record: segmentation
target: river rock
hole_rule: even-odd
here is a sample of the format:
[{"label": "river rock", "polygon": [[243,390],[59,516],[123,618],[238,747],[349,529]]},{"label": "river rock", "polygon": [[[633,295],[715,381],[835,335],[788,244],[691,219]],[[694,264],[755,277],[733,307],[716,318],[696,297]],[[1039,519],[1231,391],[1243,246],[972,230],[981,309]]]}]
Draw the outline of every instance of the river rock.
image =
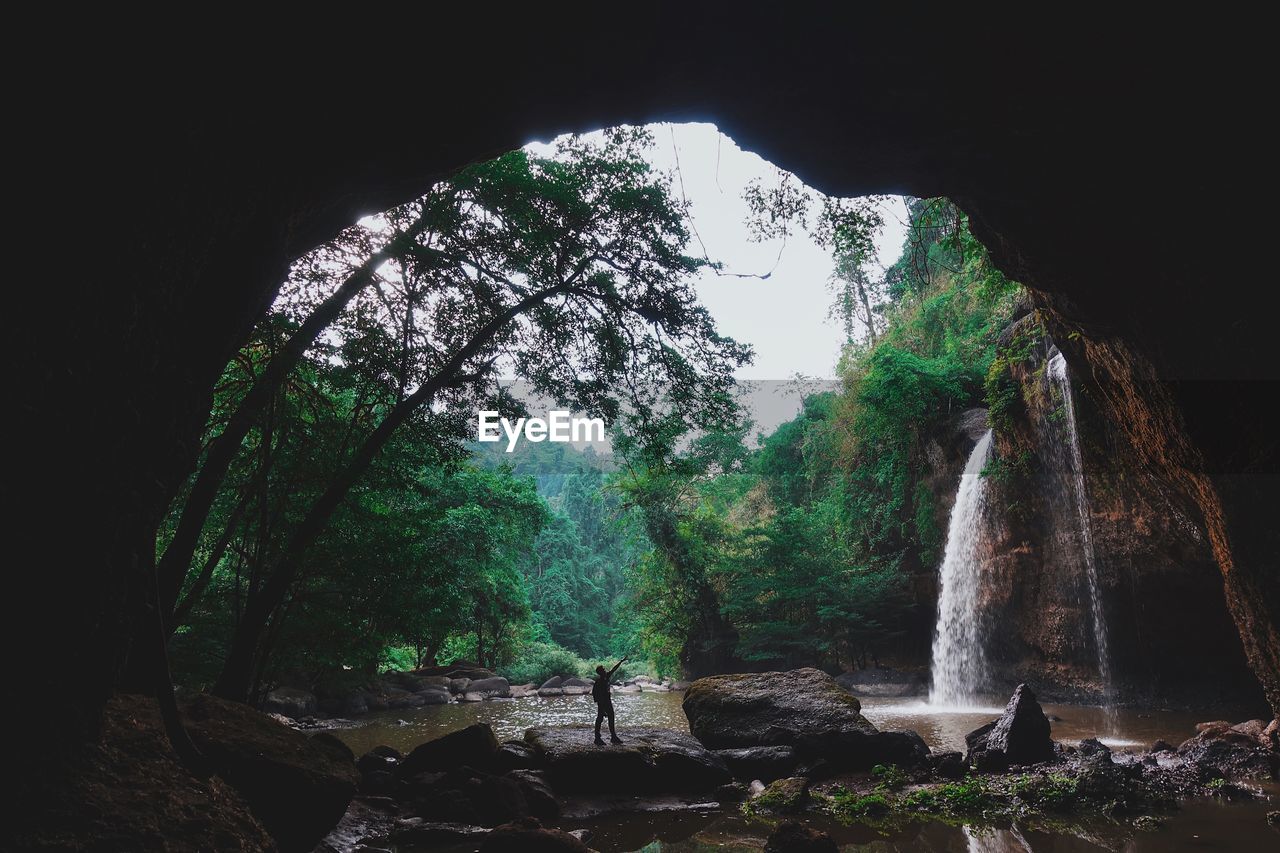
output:
[{"label": "river rock", "polygon": [[432,687],[423,690],[416,694],[421,700],[421,704],[425,706],[444,704],[449,704],[452,700],[452,695],[447,689],[443,689]]},{"label": "river rock", "polygon": [[592,849],[576,836],[562,830],[543,827],[537,819],[530,818],[498,826],[486,836],[479,849],[481,853],[593,853]]},{"label": "river rock", "polygon": [[1001,770],[1010,765],[1025,765],[1055,760],[1054,745],[1050,735],[1050,725],[1032,690],[1025,684],[1019,684],[999,719],[970,733],[965,739],[969,749],[968,762],[985,771]]},{"label": "river rock", "polygon": [[539,696],[548,697],[563,695],[562,684],[564,680],[562,676],[554,676],[544,682],[537,691]]},{"label": "river rock", "polygon": [[878,763],[918,766],[928,758],[928,748],[914,732],[880,732],[861,714],[858,700],[837,685],[830,676],[814,668],[787,671],[716,676],[695,680],[686,693],[682,704],[694,736],[713,749],[783,745],[793,747],[802,761],[823,758],[836,767],[847,769],[868,769]]},{"label": "river rock", "polygon": [[793,775],[798,764],[798,758],[794,748],[788,745],[772,746],[747,747],[715,750],[714,752],[726,765],[735,778],[748,781],[757,779],[767,782]]},{"label": "river rock", "polygon": [[423,707],[427,702],[425,695],[421,693],[414,693],[402,692],[396,695],[389,696],[387,702],[388,707],[392,709],[405,709]]},{"label": "river rock", "polygon": [[294,687],[280,687],[267,693],[263,706],[263,712],[280,714],[293,719],[314,715],[318,711],[317,697],[309,691]]},{"label": "river rock", "polygon": [[503,772],[520,769],[534,769],[540,766],[540,757],[526,741],[520,740],[508,740],[501,744],[495,758],[495,767],[498,772]]},{"label": "river rock", "polygon": [[511,694],[509,682],[506,678],[496,676],[486,679],[475,679],[469,682],[466,693],[479,693],[484,699],[501,698],[509,698]]},{"label": "river rock", "polygon": [[471,679],[466,677],[459,677],[455,678],[451,678],[449,686],[450,692],[454,694],[458,694],[466,692],[470,683]]},{"label": "river rock", "polygon": [[554,819],[560,815],[560,805],[543,771],[524,769],[510,771],[507,776],[515,780],[520,785],[532,816],[545,819]]},{"label": "river rock", "polygon": [[624,744],[601,747],[594,744],[594,729],[586,725],[528,729],[524,737],[538,755],[550,781],[558,792],[709,792],[733,779],[723,761],[691,736],[677,731],[655,728],[628,728],[620,732]]},{"label": "river rock", "polygon": [[537,686],[530,683],[522,685],[511,685],[509,689],[511,698],[525,698],[537,694]]},{"label": "river rock", "polygon": [[826,833],[813,828],[804,826],[796,821],[788,821],[780,825],[768,838],[764,849],[766,853],[838,853],[839,848],[835,841]]},{"label": "river rock", "polygon": [[223,779],[241,793],[253,814],[274,838],[282,853],[309,851],[339,822],[354,794],[360,777],[351,750],[327,732],[310,737],[286,727],[247,706],[199,694],[182,705],[183,720],[193,741]]},{"label": "river rock", "polygon": [[591,692],[592,683],[580,678],[574,677],[564,679],[560,685],[563,695],[584,695]]},{"label": "river rock", "polygon": [[498,750],[498,743],[491,727],[486,723],[476,723],[466,728],[423,743],[413,749],[397,767],[397,775],[404,780],[424,772],[445,771],[464,766],[476,768],[489,768],[494,764]]},{"label": "river rock", "polygon": [[765,787],[753,800],[755,808],[779,814],[787,814],[802,811],[808,803],[810,781],[807,777],[797,776],[777,780]]},{"label": "river rock", "polygon": [[1280,778],[1280,753],[1262,746],[1258,736],[1249,730],[1239,731],[1229,724],[1225,726],[1200,724],[1198,734],[1178,745],[1177,756],[1199,768],[1202,776],[1218,776],[1229,779],[1242,778]]},{"label": "river rock", "polygon": [[470,766],[463,766],[441,773],[421,773],[409,780],[397,797],[403,809],[428,821],[444,821],[486,826],[493,826],[530,815],[530,808],[521,783],[516,779],[485,772]]},{"label": "river rock", "polygon": [[348,694],[350,695],[327,697],[319,700],[319,706],[324,712],[333,716],[344,717],[350,717],[368,713],[369,709],[365,695],[361,693]]},{"label": "river rock", "polygon": [[930,755],[930,765],[936,775],[941,778],[951,780],[959,780],[965,775],[967,767],[964,760],[964,755],[957,751],[938,752]]}]

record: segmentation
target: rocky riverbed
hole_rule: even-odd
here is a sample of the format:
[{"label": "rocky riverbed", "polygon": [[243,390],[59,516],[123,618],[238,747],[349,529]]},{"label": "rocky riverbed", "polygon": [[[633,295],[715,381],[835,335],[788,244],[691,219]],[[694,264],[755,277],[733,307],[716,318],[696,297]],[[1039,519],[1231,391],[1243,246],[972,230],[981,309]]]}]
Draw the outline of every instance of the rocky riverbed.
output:
[{"label": "rocky riverbed", "polygon": [[595,747],[588,725],[530,728],[523,737],[500,742],[489,726],[480,723],[423,744],[405,754],[390,748],[375,748],[359,758],[360,791],[342,824],[325,842],[328,850],[353,850],[361,840],[406,850],[458,845],[458,849],[590,849],[591,838],[556,828],[625,823],[639,815],[733,816],[760,835],[775,834],[771,849],[835,849],[823,826],[862,825],[887,829],[922,820],[985,825],[1015,819],[1092,820],[1102,813],[1136,831],[1151,829],[1187,798],[1256,801],[1264,795],[1255,782],[1274,778],[1280,765],[1276,723],[1210,723],[1177,747],[1158,742],[1145,752],[1117,754],[1096,740],[1070,746],[1052,742],[1049,722],[1030,688],[1021,685],[998,718],[970,733],[966,752],[933,752],[915,732],[881,731],[864,717],[858,700],[816,669],[717,677],[695,681],[683,699],[691,734],[656,728],[624,728],[622,746]]}]

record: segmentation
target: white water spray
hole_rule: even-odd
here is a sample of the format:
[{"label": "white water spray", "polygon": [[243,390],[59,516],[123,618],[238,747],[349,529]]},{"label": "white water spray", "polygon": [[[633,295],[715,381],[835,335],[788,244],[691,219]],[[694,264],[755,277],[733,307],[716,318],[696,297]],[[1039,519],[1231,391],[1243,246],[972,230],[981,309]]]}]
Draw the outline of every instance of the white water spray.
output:
[{"label": "white water spray", "polygon": [[930,704],[947,706],[970,706],[976,704],[979,691],[986,685],[987,673],[984,633],[977,609],[981,582],[981,568],[978,550],[983,529],[982,518],[986,500],[986,483],[981,473],[991,453],[992,433],[989,429],[974,447],[961,477],[954,505],[951,512],[940,579],[938,618],[932,653],[932,678]]},{"label": "white water spray", "polygon": [[1107,712],[1107,726],[1111,728],[1113,707],[1112,684],[1108,637],[1100,590],[1092,532],[1091,517],[1071,386],[1064,356],[1059,351],[1049,362],[1049,376],[1060,392],[1064,401],[1069,442],[1073,483],[1073,498],[1078,520],[1081,550],[1085,566],[1099,677],[1102,683],[1104,708]]}]

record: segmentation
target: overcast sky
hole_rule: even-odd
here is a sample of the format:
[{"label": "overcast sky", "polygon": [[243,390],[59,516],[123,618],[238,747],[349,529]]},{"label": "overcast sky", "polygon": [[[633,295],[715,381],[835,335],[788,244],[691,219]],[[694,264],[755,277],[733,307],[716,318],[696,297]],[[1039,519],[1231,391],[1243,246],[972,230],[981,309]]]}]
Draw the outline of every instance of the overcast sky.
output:
[{"label": "overcast sky", "polygon": [[[759,244],[749,242],[745,221],[748,214],[742,191],[753,178],[761,177],[767,187],[777,183],[773,166],[755,154],[744,151],[710,124],[651,125],[656,143],[650,161],[662,171],[680,169],[674,189],[685,194],[691,204],[693,223],[711,260],[723,262],[726,272],[761,274],[773,271],[768,280],[719,276],[707,270],[699,283],[700,296],[725,334],[755,347],[755,363],[738,370],[739,379],[786,380],[798,375],[816,378],[832,378],[843,338],[842,330],[827,316],[831,300],[826,284],[833,268],[830,253],[818,247],[804,234],[792,234],[784,248],[779,240]],[[885,227],[877,242],[881,264],[889,265],[898,257],[905,234],[905,204],[895,196],[886,204]],[[543,143],[531,143],[528,147],[536,153],[550,153]],[[690,253],[702,251],[695,239]]]}]

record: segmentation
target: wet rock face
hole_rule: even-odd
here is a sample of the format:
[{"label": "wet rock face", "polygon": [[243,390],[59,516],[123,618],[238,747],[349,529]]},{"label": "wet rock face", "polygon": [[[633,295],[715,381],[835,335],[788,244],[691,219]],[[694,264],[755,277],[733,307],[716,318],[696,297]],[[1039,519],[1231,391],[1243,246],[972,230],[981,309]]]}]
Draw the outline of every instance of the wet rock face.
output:
[{"label": "wet rock face", "polygon": [[825,833],[794,821],[789,821],[780,825],[768,838],[765,848],[765,853],[837,853],[839,847],[832,838]]},{"label": "wet rock face", "polygon": [[600,747],[594,744],[594,729],[589,726],[566,726],[529,729],[525,736],[555,789],[564,792],[709,792],[733,780],[726,763],[692,737],[681,732],[652,728],[626,728],[620,732],[625,743]]},{"label": "wet rock face", "polygon": [[182,705],[183,719],[194,742],[214,766],[216,772],[242,795],[253,813],[274,838],[282,853],[309,851],[338,823],[355,793],[359,775],[350,749],[327,733],[308,737],[244,705],[201,694]]},{"label": "wet rock face", "polygon": [[1200,768],[1201,775],[1206,777],[1264,779],[1280,778],[1280,751],[1275,750],[1267,724],[1259,719],[1234,725],[1224,721],[1198,724],[1196,735],[1178,746],[1176,753],[1179,758]]},{"label": "wet rock face", "polygon": [[486,836],[479,849],[483,853],[592,853],[592,848],[574,835],[558,829],[543,827],[537,819],[526,819],[498,826]]},{"label": "wet rock face", "polygon": [[693,735],[710,748],[721,749],[763,746],[791,746],[802,760],[822,758],[835,767],[866,770],[878,762],[914,766],[924,761],[929,751],[921,738],[913,732],[880,732],[861,714],[858,700],[838,685],[834,679],[819,670],[809,668],[790,671],[713,676],[692,682],[682,703]]},{"label": "wet rock face", "polygon": [[715,750],[715,755],[723,760],[735,778],[749,782],[758,779],[766,783],[791,775],[798,766],[798,757],[794,748],[789,746],[760,746]]}]

